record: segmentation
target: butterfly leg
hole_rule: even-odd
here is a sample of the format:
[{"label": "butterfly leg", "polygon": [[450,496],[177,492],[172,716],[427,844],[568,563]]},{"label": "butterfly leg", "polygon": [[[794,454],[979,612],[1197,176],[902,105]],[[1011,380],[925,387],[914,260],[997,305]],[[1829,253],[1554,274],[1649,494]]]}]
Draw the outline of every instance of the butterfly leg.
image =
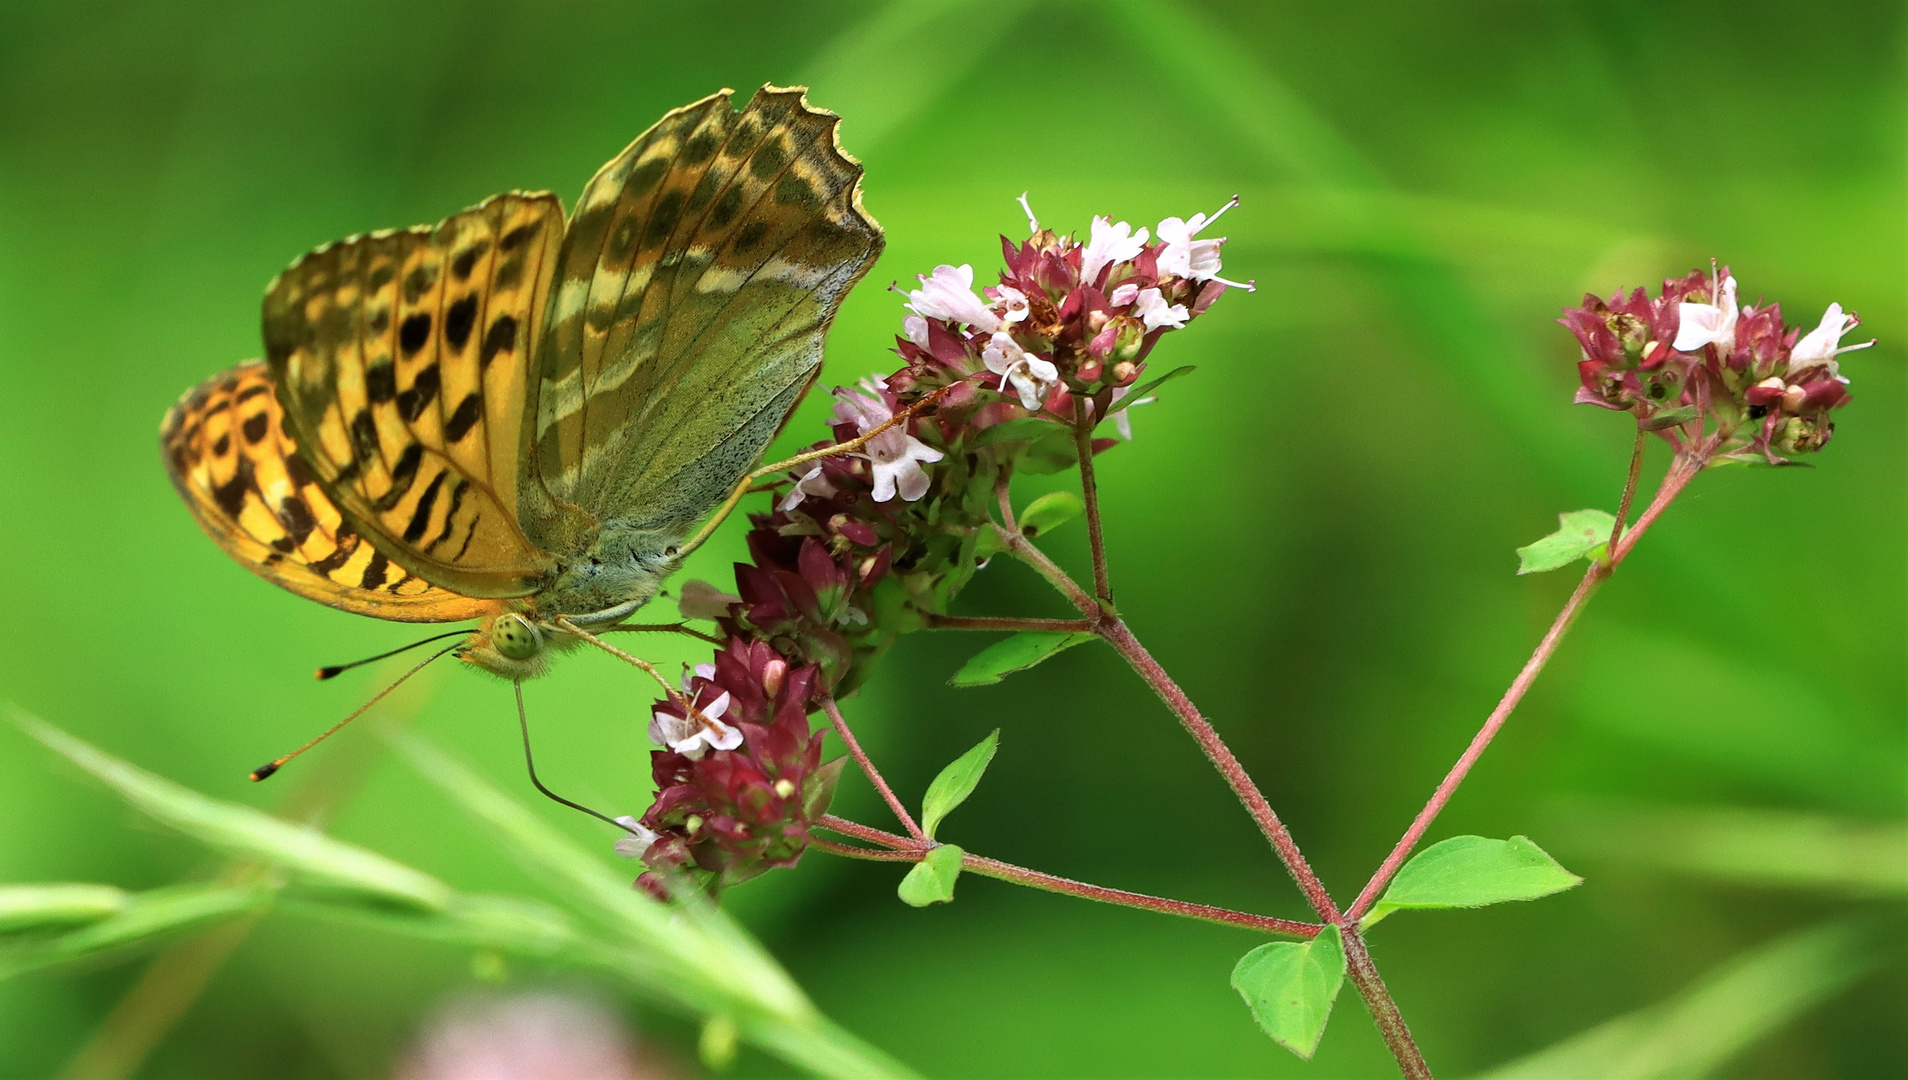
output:
[{"label": "butterfly leg", "polygon": [[875,438],[895,427],[908,422],[960,383],[956,382],[940,389],[897,413],[893,417],[855,438],[800,454],[782,461],[753,470],[739,481],[725,500],[694,535],[677,548],[676,557],[685,558],[703,544],[736,508],[757,481],[818,460],[860,450]]},{"label": "butterfly leg", "polygon": [[535,768],[520,680],[513,683],[526,764],[531,782],[540,793],[561,804],[589,815],[634,835],[641,835],[626,825],[606,815],[556,794],[543,784],[538,776]]}]

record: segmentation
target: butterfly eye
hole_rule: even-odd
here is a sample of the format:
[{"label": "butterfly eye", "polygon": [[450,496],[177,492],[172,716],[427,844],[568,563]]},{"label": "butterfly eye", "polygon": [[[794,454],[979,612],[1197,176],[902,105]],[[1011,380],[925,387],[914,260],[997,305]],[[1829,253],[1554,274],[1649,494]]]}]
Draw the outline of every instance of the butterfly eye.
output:
[{"label": "butterfly eye", "polygon": [[665,557],[672,558],[676,556],[680,550],[678,546],[674,545],[667,546],[663,553]]},{"label": "butterfly eye", "polygon": [[492,626],[490,636],[497,651],[507,658],[518,660],[526,660],[535,656],[542,648],[541,635],[535,626],[518,614],[506,614],[499,617]]}]

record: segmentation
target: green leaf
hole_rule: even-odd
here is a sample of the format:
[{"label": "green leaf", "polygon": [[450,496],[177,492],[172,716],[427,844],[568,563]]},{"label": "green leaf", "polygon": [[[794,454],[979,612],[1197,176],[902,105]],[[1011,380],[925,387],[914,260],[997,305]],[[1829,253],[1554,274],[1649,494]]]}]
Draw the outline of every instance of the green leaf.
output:
[{"label": "green leaf", "polygon": [[986,561],[1008,547],[1005,538],[998,528],[991,521],[981,525],[977,531],[974,556],[977,561]]},{"label": "green leaf", "polygon": [[1067,427],[1056,420],[1028,416],[1008,420],[989,426],[974,437],[968,445],[976,448],[1010,441],[1043,439],[1052,436],[1055,432],[1068,433]]},{"label": "green leaf", "polygon": [[1106,414],[1099,419],[1102,421],[1131,406],[1140,402],[1150,393],[1168,381],[1190,374],[1196,370],[1195,366],[1187,365],[1178,368],[1134,388],[1108,407]]},{"label": "green leaf", "polygon": [[62,884],[17,885],[0,887],[0,933],[13,933],[94,923],[122,911],[133,902],[133,896],[122,889],[106,885]]},{"label": "green leaf", "polygon": [[985,739],[945,767],[930,784],[924,797],[922,811],[922,827],[928,838],[933,838],[940,822],[973,792],[997,750],[999,730],[995,729]]},{"label": "green leaf", "polygon": [[845,756],[823,764],[808,776],[804,784],[803,801],[805,815],[812,822],[826,813],[832,801],[844,768],[849,759]]},{"label": "green leaf", "polygon": [[286,868],[307,879],[383,901],[434,910],[442,908],[452,894],[450,887],[435,878],[383,856],[328,837],[315,829],[293,824],[252,808],[212,799],[143,770],[43,722],[17,713],[14,720],[32,736],[109,785],[125,800],[157,820],[212,847]]},{"label": "green leaf", "polygon": [[916,907],[925,907],[935,903],[951,902],[955,885],[961,869],[964,850],[957,845],[943,844],[929,850],[921,861],[913,866],[898,887],[897,894],[904,903]]},{"label": "green leaf", "polygon": [[1580,558],[1599,559],[1615,526],[1615,517],[1605,511],[1586,509],[1559,515],[1560,526],[1557,531],[1517,550],[1520,561],[1519,575],[1545,572],[1561,568]]},{"label": "green leaf", "polygon": [[1026,507],[1019,516],[1018,523],[1022,535],[1032,538],[1043,534],[1081,514],[1085,507],[1079,496],[1067,491],[1055,491],[1039,497]]},{"label": "green leaf", "polygon": [[1275,942],[1258,947],[1242,957],[1232,972],[1231,983],[1248,1005],[1257,1023],[1274,1041],[1304,1059],[1310,1059],[1318,1045],[1344,976],[1345,962],[1339,929],[1330,926],[1307,942]]},{"label": "green leaf", "polygon": [[1523,835],[1502,841],[1472,835],[1447,839],[1420,852],[1404,866],[1361,925],[1370,926],[1394,910],[1480,907],[1503,902],[1532,900],[1577,886],[1583,880],[1565,869]]},{"label": "green leaf", "polygon": [[1084,632],[1040,631],[1021,631],[990,646],[970,659],[950,680],[950,685],[957,687],[971,687],[999,683],[1009,674],[1030,668],[1066,649],[1092,639],[1094,635]]},{"label": "green leaf", "polygon": [[1647,419],[1639,422],[1639,428],[1644,431],[1656,431],[1686,423],[1700,415],[1700,411],[1694,404],[1658,412]]}]

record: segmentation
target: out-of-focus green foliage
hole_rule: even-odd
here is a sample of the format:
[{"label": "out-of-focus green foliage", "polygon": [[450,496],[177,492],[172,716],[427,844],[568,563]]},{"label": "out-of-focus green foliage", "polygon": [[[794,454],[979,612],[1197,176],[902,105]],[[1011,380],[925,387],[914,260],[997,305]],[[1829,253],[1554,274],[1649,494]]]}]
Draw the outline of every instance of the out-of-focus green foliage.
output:
[{"label": "out-of-focus green foliage", "polygon": [[[413,631],[324,610],[245,575],[198,533],[164,480],[153,433],[179,391],[259,349],[257,300],[270,277],[308,247],[361,230],[433,220],[501,189],[549,187],[572,200],[592,170],[666,109],[725,85],[807,82],[868,169],[866,200],[891,242],[831,336],[827,382],[891,368],[900,301],[879,286],[951,261],[987,275],[1025,190],[1044,223],[1081,230],[1096,212],[1146,225],[1244,199],[1223,221],[1227,275],[1257,279],[1152,358],[1155,372],[1198,366],[1130,416],[1138,438],[1101,458],[1100,483],[1119,610],[1235,747],[1336,895],[1354,895],[1474,731],[1570,589],[1569,574],[1516,578],[1513,551],[1577,506],[1614,508],[1631,444],[1623,417],[1570,404],[1576,346],[1552,320],[1561,306],[1724,259],[1752,294],[1809,323],[1833,299],[1858,310],[1881,346],[1844,358],[1855,396],[1815,469],[1720,471],[1700,478],[1602,591],[1430,836],[1528,834],[1587,882],[1547,901],[1387,921],[1374,955],[1439,1074],[1472,1075],[1582,1038],[1654,1048],[1644,1074],[1854,1078],[1903,1073],[1904,971],[1844,961],[1901,955],[1900,876],[1879,868],[1908,816],[1904,436],[1904,95],[1900,4],[1587,3],[1307,4],[1229,0],[450,4],[349,2],[321,7],[222,3],[0,6],[0,555],[11,572],[0,696],[191,790],[305,819],[320,806],[328,834],[475,893],[558,897],[552,871],[516,864],[501,829],[448,804],[370,730],[350,730],[261,788],[244,774],[344,715],[389,678],[380,668],[313,685],[309,670],[404,643]],[[828,1016],[914,1067],[944,1076],[1388,1076],[1379,1036],[1348,1009],[1305,1064],[1265,1040],[1226,981],[1252,934],[969,881],[956,902],[915,910],[894,899],[904,867],[809,857],[724,897]],[[957,821],[967,849],[1081,879],[1296,918],[1305,906],[1193,744],[1109,650],[1073,649],[993,687],[945,687],[977,645],[970,635],[907,637],[847,712],[905,799],[996,726],[1006,746]],[[466,942],[420,940],[279,905],[229,954],[141,1076],[383,1077],[435,1004],[499,973]],[[222,887],[200,846],[148,829],[21,734],[0,730],[0,883],[107,882],[136,906],[183,881]],[[607,658],[577,656],[525,690],[544,776],[559,792],[616,815],[647,805],[646,686]],[[138,961],[42,970],[0,985],[0,1075],[56,1075],[142,976]],[[507,686],[451,670],[378,712],[413,725],[528,801]],[[997,559],[966,592],[966,613],[1069,616],[1033,573]],[[538,820],[607,860],[610,830],[550,804]],[[630,1022],[691,1061],[696,1031],[633,1003]],[[725,584],[742,532],[732,524],[683,574]],[[850,775],[833,810],[889,828],[869,787]],[[517,986],[590,977],[514,957],[501,976]],[[809,400],[784,435],[789,447],[819,438],[827,403]],[[1086,566],[1084,529],[1044,542],[1076,574]],[[707,653],[658,637],[642,653],[669,666]],[[1789,937],[1858,910],[1870,917],[1834,938]],[[787,1066],[745,1047],[734,1071],[772,1075]],[[1067,473],[1025,480],[1017,504],[1070,483]]]}]

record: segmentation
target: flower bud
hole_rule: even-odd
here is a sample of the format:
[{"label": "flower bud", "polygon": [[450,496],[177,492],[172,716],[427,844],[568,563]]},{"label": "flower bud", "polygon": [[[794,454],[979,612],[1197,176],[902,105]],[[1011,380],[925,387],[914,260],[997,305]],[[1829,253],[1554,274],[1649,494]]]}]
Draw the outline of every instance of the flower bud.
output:
[{"label": "flower bud", "polygon": [[1139,371],[1138,365],[1129,360],[1124,360],[1115,364],[1112,368],[1111,377],[1113,385],[1118,386],[1130,385],[1138,375]]},{"label": "flower bud", "polygon": [[763,666],[761,681],[764,691],[771,700],[779,695],[783,686],[788,668],[787,663],[780,659],[773,659]]},{"label": "flower bud", "polygon": [[786,778],[776,779],[773,785],[773,789],[778,796],[785,799],[793,795],[796,789],[794,783]]},{"label": "flower bud", "polygon": [[1104,367],[1100,359],[1090,359],[1081,365],[1076,374],[1081,381],[1087,383],[1093,383],[1099,381],[1104,372]]}]

